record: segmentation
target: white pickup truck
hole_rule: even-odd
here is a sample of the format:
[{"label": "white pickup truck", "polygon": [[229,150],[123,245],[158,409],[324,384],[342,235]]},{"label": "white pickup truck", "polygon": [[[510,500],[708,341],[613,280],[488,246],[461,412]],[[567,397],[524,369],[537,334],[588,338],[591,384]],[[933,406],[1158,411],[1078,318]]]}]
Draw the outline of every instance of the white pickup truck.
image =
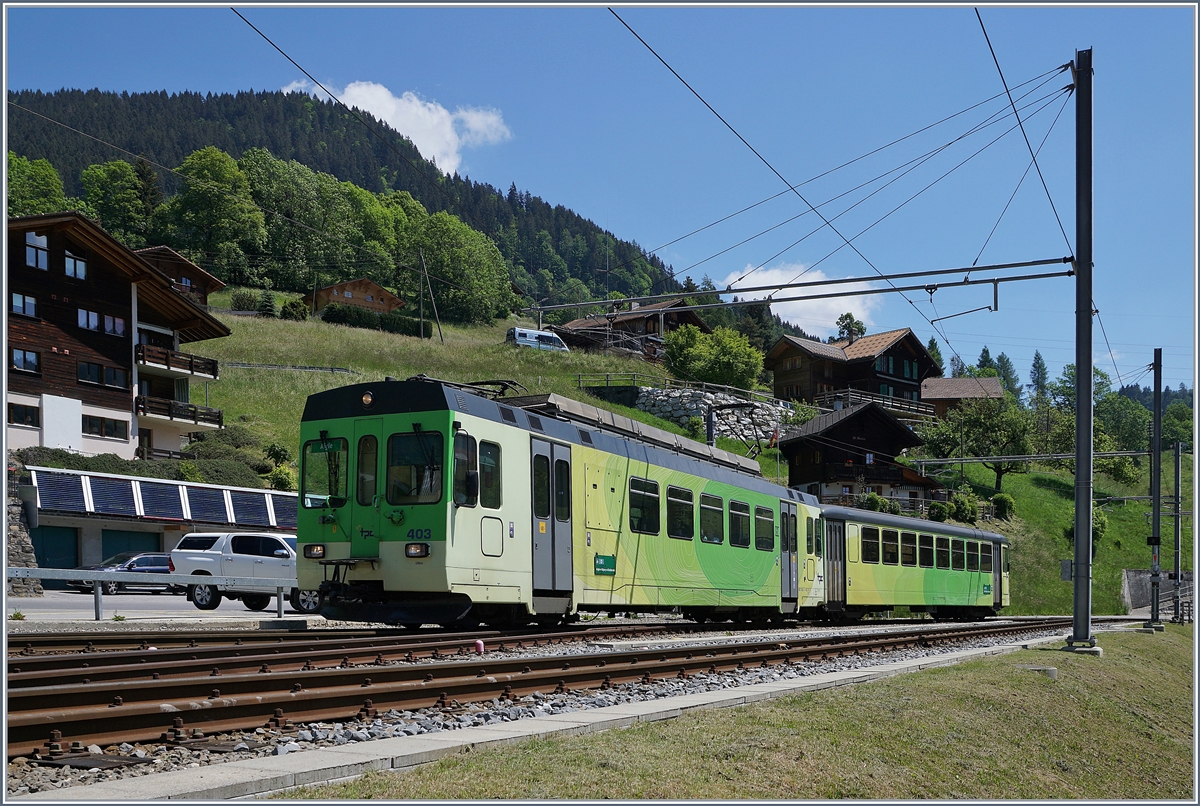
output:
[{"label": "white pickup truck", "polygon": [[192,576],[212,576],[264,578],[263,586],[229,587],[198,582],[187,587],[187,596],[201,611],[218,608],[222,597],[241,601],[250,610],[264,610],[276,593],[279,578],[288,580],[289,600],[293,609],[303,614],[316,614],[321,607],[318,591],[300,591],[296,586],[296,538],[290,535],[239,532],[235,533],[189,533],[170,553],[170,572]]}]

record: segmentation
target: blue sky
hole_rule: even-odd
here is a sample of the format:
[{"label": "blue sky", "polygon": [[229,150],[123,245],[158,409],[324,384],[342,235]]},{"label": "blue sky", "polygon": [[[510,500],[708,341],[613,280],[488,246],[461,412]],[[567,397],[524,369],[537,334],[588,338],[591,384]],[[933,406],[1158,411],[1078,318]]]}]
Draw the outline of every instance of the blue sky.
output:
[{"label": "blue sky", "polygon": [[[1163,347],[1165,383],[1195,385],[1195,10],[1191,7],[981,7],[980,11],[1005,79],[1016,97],[1032,89],[1021,117],[1037,156],[1050,198],[1033,170],[1016,189],[1030,162],[1027,145],[1010,117],[965,138],[963,134],[1005,107],[1005,96],[799,188],[862,253],[851,251],[790,192],[683,240],[676,239],[783,191],[787,186],[603,6],[560,8],[303,8],[237,6],[240,11],[325,86],[388,120],[442,166],[499,188],[516,187],[572,209],[620,237],[654,250],[682,276],[709,277],[721,285],[748,274],[742,284],[849,277],[1063,257],[1074,252],[1074,101],[1061,92],[1071,73],[1054,73],[1080,49],[1094,49],[1096,365],[1117,378],[1146,385],[1154,347]],[[801,183],[1005,91],[972,6],[892,7],[653,8],[617,6],[616,12],[790,183]],[[6,7],[6,88],[224,92],[315,87],[227,7],[24,8]],[[936,334],[946,360],[954,351],[973,364],[983,347],[1009,356],[1025,381],[1037,349],[1056,376],[1074,357],[1074,279],[1060,278],[1002,285],[998,308],[939,321]],[[936,331],[928,321],[993,304],[990,285],[925,293],[891,294],[774,305],[772,310],[816,335],[830,335],[838,313],[853,310],[872,332],[910,326],[924,342]],[[943,149],[915,167],[906,163]]]}]

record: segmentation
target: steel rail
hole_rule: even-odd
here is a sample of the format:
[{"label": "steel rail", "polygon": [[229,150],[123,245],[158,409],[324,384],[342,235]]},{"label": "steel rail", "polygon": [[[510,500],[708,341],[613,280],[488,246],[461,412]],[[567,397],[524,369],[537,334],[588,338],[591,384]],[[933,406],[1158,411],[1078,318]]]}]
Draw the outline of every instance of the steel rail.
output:
[{"label": "steel rail", "polygon": [[9,691],[8,757],[50,751],[54,745],[61,754],[70,742],[79,747],[123,741],[193,741],[198,730],[203,734],[268,727],[283,728],[290,722],[340,720],[374,716],[377,708],[454,708],[460,703],[519,697],[538,691],[603,688],[620,683],[713,673],[746,667],[788,664],[883,651],[897,647],[928,646],[1070,626],[1069,620],[1060,619],[951,627],[929,631],[912,631],[734,644],[682,644],[676,647],[531,658],[505,658],[488,655],[465,662],[395,666],[340,667],[299,673],[199,676],[183,679],[25,688]]}]

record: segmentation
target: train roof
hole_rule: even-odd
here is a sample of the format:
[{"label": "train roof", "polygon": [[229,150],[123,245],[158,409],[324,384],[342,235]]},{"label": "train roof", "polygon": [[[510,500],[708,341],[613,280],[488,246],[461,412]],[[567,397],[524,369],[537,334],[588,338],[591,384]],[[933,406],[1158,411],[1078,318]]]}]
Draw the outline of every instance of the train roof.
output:
[{"label": "train roof", "polygon": [[863,523],[911,531],[936,532],[940,534],[976,539],[986,539],[992,542],[1008,544],[1008,539],[1000,534],[966,526],[960,526],[934,521],[847,507],[822,505],[823,516],[827,519],[843,519]]}]

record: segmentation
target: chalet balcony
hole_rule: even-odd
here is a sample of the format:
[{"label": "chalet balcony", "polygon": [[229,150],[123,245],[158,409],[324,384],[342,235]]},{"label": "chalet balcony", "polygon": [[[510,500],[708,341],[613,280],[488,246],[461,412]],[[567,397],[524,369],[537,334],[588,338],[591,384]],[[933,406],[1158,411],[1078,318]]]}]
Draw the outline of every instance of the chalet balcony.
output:
[{"label": "chalet balcony", "polygon": [[135,399],[135,411],[138,416],[163,421],[192,426],[189,430],[214,430],[223,428],[223,411],[220,410],[172,400],[139,395]]},{"label": "chalet balcony", "polygon": [[825,483],[848,481],[871,485],[882,484],[897,485],[903,483],[903,474],[901,469],[895,465],[877,464],[866,465],[862,464],[824,463],[821,467],[821,480]]},{"label": "chalet balcony", "polygon": [[872,401],[901,419],[933,419],[935,415],[935,408],[932,404],[924,403],[903,398],[877,394],[854,389],[843,389],[835,391],[819,393],[814,396],[814,405],[824,409],[834,409],[839,399],[844,407]]},{"label": "chalet balcony", "polygon": [[140,373],[176,378],[193,377],[215,380],[219,375],[218,361],[146,344],[138,344],[135,348],[135,360],[140,369]]},{"label": "chalet balcony", "polygon": [[194,453],[139,446],[135,452],[136,458],[147,460],[192,460],[196,459],[198,455]]}]

